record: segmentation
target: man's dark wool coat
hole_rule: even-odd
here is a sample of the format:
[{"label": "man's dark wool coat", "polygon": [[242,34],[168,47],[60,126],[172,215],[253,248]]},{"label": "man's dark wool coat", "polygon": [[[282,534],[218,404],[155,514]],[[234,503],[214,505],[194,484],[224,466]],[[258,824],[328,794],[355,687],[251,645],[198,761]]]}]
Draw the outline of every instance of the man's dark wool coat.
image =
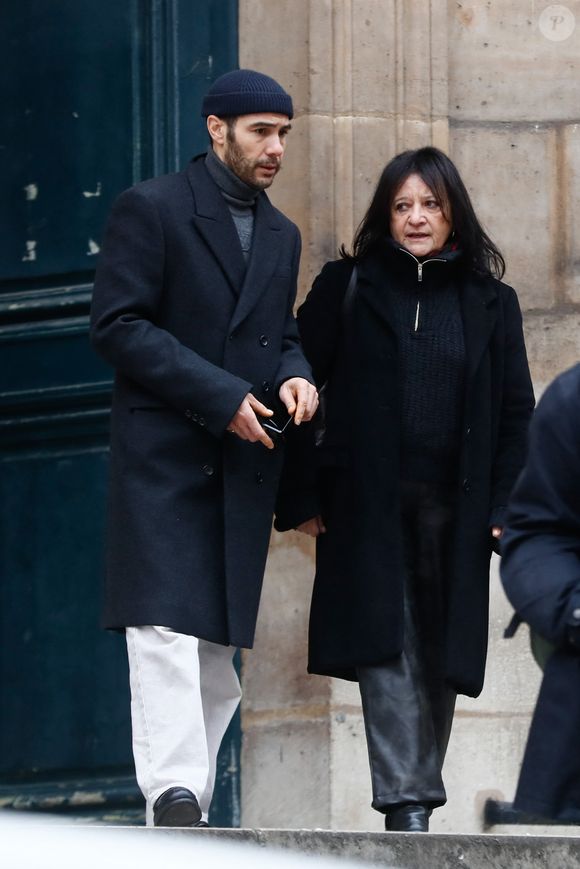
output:
[{"label": "man's dark wool coat", "polygon": [[543,396],[531,426],[528,459],[510,500],[502,549],[502,578],[507,595],[519,615],[540,635],[557,647],[547,663],[530,731],[514,805],[527,813],[566,822],[580,823],[580,364],[556,378]]},{"label": "man's dark wool coat", "polygon": [[252,644],[283,451],[245,442],[225,430],[248,391],[273,408],[281,383],[293,375],[313,379],[301,351],[293,313],[300,248],[299,230],[261,194],[257,198],[252,251],[247,273],[235,225],[221,193],[198,156],[183,172],[143,182],[122,194],[115,203],[107,229],[96,280],[92,312],[92,340],[99,353],[116,369],[112,414],[111,466],[105,614],[106,627],[161,625],[217,643],[248,647]]},{"label": "man's dark wool coat", "polygon": [[[344,331],[342,303],[352,269],[352,261],[342,260],[326,264],[297,316],[304,349],[319,387],[326,383],[326,431],[323,444],[309,464],[306,428],[291,446],[275,527],[293,527],[321,510],[328,531],[317,538],[317,562],[310,621],[309,672],[356,679],[356,666],[379,665],[399,655],[403,647],[403,594],[405,569],[399,506],[399,394],[396,339],[389,284],[398,279],[385,268],[381,258],[369,256],[357,264],[358,282]],[[461,450],[458,459],[457,506],[447,613],[446,678],[458,692],[476,696],[482,688],[487,647],[489,566],[492,544],[490,525],[500,523],[510,490],[523,462],[527,424],[533,408],[533,394],[523,338],[521,315],[515,291],[496,279],[480,276],[449,262],[430,266],[451,269],[450,278],[458,282],[465,343],[466,363]],[[308,492],[303,482],[313,462],[318,465],[318,492]],[[418,284],[417,268],[409,257],[409,292]]]}]

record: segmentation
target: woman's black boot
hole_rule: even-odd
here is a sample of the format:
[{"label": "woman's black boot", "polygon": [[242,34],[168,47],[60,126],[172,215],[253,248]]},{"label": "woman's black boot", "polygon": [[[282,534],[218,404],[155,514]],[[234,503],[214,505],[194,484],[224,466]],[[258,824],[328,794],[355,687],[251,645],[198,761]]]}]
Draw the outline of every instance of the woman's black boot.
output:
[{"label": "woman's black boot", "polygon": [[394,807],[387,812],[385,818],[385,828],[387,831],[408,832],[428,832],[429,828],[429,819],[431,811],[426,805],[414,804],[403,804]]}]

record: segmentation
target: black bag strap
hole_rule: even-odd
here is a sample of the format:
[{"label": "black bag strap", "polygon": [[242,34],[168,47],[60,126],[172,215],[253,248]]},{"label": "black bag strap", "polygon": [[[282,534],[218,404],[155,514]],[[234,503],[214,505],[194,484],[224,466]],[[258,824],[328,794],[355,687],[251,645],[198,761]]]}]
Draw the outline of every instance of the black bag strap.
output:
[{"label": "black bag strap", "polygon": [[342,330],[344,338],[344,345],[348,355],[352,355],[353,351],[353,343],[352,330],[349,326],[349,316],[352,310],[356,293],[358,276],[356,263],[354,264],[344,296],[342,306]]},{"label": "black bag strap", "polygon": [[351,310],[356,292],[357,283],[358,277],[356,264],[354,264],[348,284],[345,293],[342,306],[342,310],[343,326],[346,326],[346,321]]}]

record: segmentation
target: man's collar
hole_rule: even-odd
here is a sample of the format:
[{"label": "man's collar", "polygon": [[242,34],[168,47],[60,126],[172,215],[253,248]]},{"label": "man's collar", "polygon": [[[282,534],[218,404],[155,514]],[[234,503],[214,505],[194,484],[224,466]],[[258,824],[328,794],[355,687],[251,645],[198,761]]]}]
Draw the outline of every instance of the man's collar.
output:
[{"label": "man's collar", "polygon": [[205,165],[210,175],[225,196],[232,199],[237,204],[249,207],[253,206],[260,192],[260,190],[248,184],[238,177],[217,155],[210,145],[205,160]]}]

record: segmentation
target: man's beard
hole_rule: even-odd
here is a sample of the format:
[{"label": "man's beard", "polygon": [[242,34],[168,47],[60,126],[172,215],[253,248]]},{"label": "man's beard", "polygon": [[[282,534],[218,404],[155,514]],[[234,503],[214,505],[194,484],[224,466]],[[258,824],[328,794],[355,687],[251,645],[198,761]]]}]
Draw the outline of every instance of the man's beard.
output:
[{"label": "man's beard", "polygon": [[236,141],[234,129],[228,128],[227,135],[227,147],[224,153],[224,161],[233,172],[244,182],[258,189],[264,189],[270,186],[274,180],[275,174],[268,178],[260,179],[256,177],[256,171],[259,166],[276,166],[276,174],[281,169],[281,164],[280,160],[272,159],[264,159],[256,161],[248,160],[244,155],[242,150]]}]

